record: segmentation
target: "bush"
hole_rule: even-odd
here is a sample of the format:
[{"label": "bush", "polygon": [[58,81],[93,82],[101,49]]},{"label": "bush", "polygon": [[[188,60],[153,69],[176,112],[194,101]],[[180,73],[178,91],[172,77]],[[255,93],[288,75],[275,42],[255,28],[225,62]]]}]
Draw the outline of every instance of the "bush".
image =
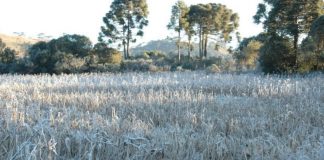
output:
[{"label": "bush", "polygon": [[96,73],[109,72],[116,73],[120,71],[120,65],[105,63],[107,64],[94,64],[90,66],[88,66],[86,71],[89,72],[98,72]]},{"label": "bush", "polygon": [[162,60],[166,58],[167,57],[164,53],[157,51],[148,51],[144,53],[143,56],[144,57],[148,59],[157,60]]},{"label": "bush", "polygon": [[106,63],[118,65],[121,64],[122,60],[122,55],[118,50],[111,48],[109,48],[106,44],[102,43],[97,43],[94,47],[92,53],[96,56],[98,57],[98,63],[102,64],[106,64]]},{"label": "bush", "polygon": [[150,67],[151,64],[152,66],[152,60],[138,59],[136,60],[126,60],[122,62],[121,66],[121,70],[124,71],[149,71]]},{"label": "bush", "polygon": [[33,73],[79,73],[85,71],[86,57],[90,57],[90,52],[92,48],[92,44],[88,37],[78,35],[66,35],[56,39],[54,39],[49,42],[39,42],[35,44],[29,49],[28,54],[28,60],[32,63],[32,67]]},{"label": "bush", "polygon": [[10,73],[12,67],[16,61],[16,51],[5,46],[7,45],[0,39],[0,73]]},{"label": "bush", "polygon": [[28,56],[29,60],[32,64],[33,72],[36,73],[53,73],[53,69],[56,62],[52,60],[55,53],[51,53],[47,46],[47,43],[45,42],[38,42],[29,49]]},{"label": "bush", "polygon": [[207,72],[210,73],[220,73],[221,71],[221,69],[215,64],[212,65],[207,68]]},{"label": "bush", "polygon": [[80,58],[85,57],[89,55],[92,48],[92,43],[88,37],[80,35],[72,34],[74,35],[65,35],[57,39],[51,40],[48,44],[48,49],[52,52],[50,53],[61,52],[69,53],[75,56]]},{"label": "bush", "polygon": [[14,62],[16,59],[16,53],[17,55],[16,51],[9,48],[5,48],[1,53],[0,51],[0,62],[5,64],[9,64]]},{"label": "bush", "polygon": [[293,50],[292,43],[287,39],[282,37],[276,36],[271,36],[264,44],[261,48],[260,51],[259,63],[261,68],[264,73],[291,73],[295,71],[295,66],[296,58],[293,52]]},{"label": "bush", "polygon": [[303,73],[312,71],[321,70],[323,71],[324,69],[324,50],[319,47],[321,46],[317,44],[317,43],[312,36],[309,36],[303,40],[301,47],[301,53],[298,58],[298,71]]},{"label": "bush", "polygon": [[56,74],[67,73],[80,73],[85,71],[86,70],[85,61],[84,59],[80,58],[77,57],[72,54],[62,52],[58,52],[55,56],[56,62],[53,69]]},{"label": "bush", "polygon": [[263,44],[259,41],[255,40],[250,40],[246,46],[242,46],[242,49],[238,51],[236,51],[234,55],[238,64],[238,67],[241,68],[241,69],[246,67],[248,69],[253,70],[256,68],[258,56],[259,56],[259,52],[262,45]]},{"label": "bush", "polygon": [[307,73],[313,70],[314,70],[314,66],[317,64],[317,60],[316,55],[314,52],[304,52],[298,56],[298,72],[301,73]]},{"label": "bush", "polygon": [[15,73],[24,74],[28,74],[33,73],[33,65],[31,61],[28,60],[30,59],[24,58],[16,60],[14,63],[13,63],[9,65],[9,73]]}]

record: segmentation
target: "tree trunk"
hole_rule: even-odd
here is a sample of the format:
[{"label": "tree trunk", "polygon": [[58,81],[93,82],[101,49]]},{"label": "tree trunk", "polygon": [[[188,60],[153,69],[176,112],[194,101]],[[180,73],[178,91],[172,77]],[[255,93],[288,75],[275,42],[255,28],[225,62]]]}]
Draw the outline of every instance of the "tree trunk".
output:
[{"label": "tree trunk", "polygon": [[204,40],[205,38],[204,43],[204,57],[207,58],[207,53],[208,39],[208,34],[205,34]]},{"label": "tree trunk", "polygon": [[320,42],[318,42],[316,52],[316,63],[314,67],[314,70],[318,71],[319,70],[320,56],[321,48],[320,50],[321,46],[320,48]]},{"label": "tree trunk", "polygon": [[130,45],[130,39],[128,37],[127,42],[127,59],[131,58],[130,57],[130,53],[129,51]]},{"label": "tree trunk", "polygon": [[294,66],[296,70],[298,67],[298,44],[299,36],[300,35],[296,34],[294,36],[294,43],[293,41],[294,45],[294,60],[295,66]]},{"label": "tree trunk", "polygon": [[188,60],[190,60],[191,56],[191,36],[189,36],[188,39]]},{"label": "tree trunk", "polygon": [[202,50],[202,41],[203,43],[202,36],[202,28],[200,25],[199,32],[199,56],[202,60],[203,57]]},{"label": "tree trunk", "polygon": [[178,62],[182,61],[181,60],[180,49],[181,35],[181,31],[179,29],[178,34],[178,42],[177,46],[178,52]]},{"label": "tree trunk", "polygon": [[123,43],[123,44],[124,58],[127,59],[127,54],[126,45],[126,41],[124,39],[122,43]]},{"label": "tree trunk", "polygon": [[130,16],[130,11],[128,11],[127,24],[127,36],[126,40],[127,38],[126,45],[126,49],[127,59],[131,58],[130,57],[129,49],[131,36],[130,24],[131,14]]}]

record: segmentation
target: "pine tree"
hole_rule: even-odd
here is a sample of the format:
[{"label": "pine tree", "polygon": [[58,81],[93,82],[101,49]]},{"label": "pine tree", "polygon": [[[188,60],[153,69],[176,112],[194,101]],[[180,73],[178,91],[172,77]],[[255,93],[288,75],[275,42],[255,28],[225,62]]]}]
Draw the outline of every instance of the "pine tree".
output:
[{"label": "pine tree", "polygon": [[113,44],[119,42],[117,46],[123,46],[124,58],[127,59],[131,57],[130,50],[130,43],[136,42],[136,36],[143,36],[144,32],[143,33],[143,28],[149,24],[147,19],[148,13],[148,8],[146,0],[114,0],[110,6],[110,10],[103,19],[105,26],[101,26],[101,32],[99,36],[99,41],[105,41],[109,44]]},{"label": "pine tree", "polygon": [[[324,2],[321,0],[264,0],[264,3],[259,4],[257,13],[254,17],[255,23],[260,24],[258,23],[263,23],[265,30],[272,35],[277,34],[281,36],[288,36],[292,37],[293,41],[293,51],[295,55],[295,67],[297,67],[298,45],[299,40],[301,34],[308,33],[311,25],[314,20],[319,16],[324,13]],[[267,8],[271,8],[268,12]]]},{"label": "pine tree", "polygon": [[172,7],[171,16],[169,24],[167,26],[168,29],[172,29],[178,33],[177,49],[178,51],[178,60],[180,63],[181,57],[180,53],[181,37],[181,32],[187,28],[188,28],[189,24],[188,20],[187,19],[187,14],[189,10],[187,6],[184,1],[180,0],[178,0]]},{"label": "pine tree", "polygon": [[238,21],[239,19],[238,14],[234,13],[231,9],[228,9],[225,5],[213,3],[203,4],[191,5],[189,13],[189,21],[194,24],[199,38],[199,52],[201,58],[207,57],[207,52],[208,40],[213,36],[226,42],[230,42],[232,39],[231,35],[238,27]]}]

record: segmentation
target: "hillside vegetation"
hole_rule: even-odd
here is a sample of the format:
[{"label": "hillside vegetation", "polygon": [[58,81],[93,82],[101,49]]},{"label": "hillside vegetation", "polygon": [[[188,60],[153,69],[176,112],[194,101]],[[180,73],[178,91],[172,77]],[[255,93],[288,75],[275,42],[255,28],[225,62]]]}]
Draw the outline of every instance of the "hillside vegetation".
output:
[{"label": "hillside vegetation", "polygon": [[[176,42],[175,40],[163,39],[161,40],[154,40],[147,43],[141,44],[131,49],[132,54],[135,56],[143,54],[143,51],[155,51],[159,52],[164,53],[170,56],[175,56],[177,51],[177,47]],[[210,57],[214,57],[223,56],[229,54],[226,48],[224,47],[218,47],[220,48],[216,50],[215,48],[216,44],[214,43],[210,43],[207,49]],[[196,43],[191,44],[193,45],[192,56],[199,56],[199,45],[200,44]],[[182,47],[181,52],[182,55],[187,55],[188,50],[184,47]]]},{"label": "hillside vegetation", "polygon": [[0,38],[6,45],[8,47],[15,50],[19,54],[16,56],[22,57],[26,54],[28,50],[31,46],[39,41],[38,39],[34,39],[22,36],[18,36],[10,35],[0,34]]}]

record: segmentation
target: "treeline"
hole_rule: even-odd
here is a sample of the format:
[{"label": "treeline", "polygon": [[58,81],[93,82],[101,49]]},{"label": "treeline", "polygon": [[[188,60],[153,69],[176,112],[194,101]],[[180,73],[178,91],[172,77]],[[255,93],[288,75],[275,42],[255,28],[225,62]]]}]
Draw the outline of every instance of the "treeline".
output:
[{"label": "treeline", "polygon": [[111,68],[120,66],[122,58],[120,52],[115,49],[107,47],[107,44],[98,43],[94,45],[92,43],[87,37],[79,35],[66,35],[59,38],[46,42],[39,42],[30,47],[27,54],[24,57],[20,58],[16,56],[16,52],[6,47],[4,43],[0,40],[0,73],[19,73],[24,74],[47,73],[53,74],[68,73],[76,73],[100,71],[113,71]]},{"label": "treeline", "polygon": [[[240,44],[234,55],[236,58],[238,66],[242,68],[254,69],[258,67],[265,73],[303,73],[313,71],[324,71],[324,2],[321,0],[264,0],[264,3],[259,4],[257,12],[253,18],[257,24],[262,24],[264,28],[264,32],[252,37],[245,38]],[[302,40],[301,37],[306,35],[306,38]]]},{"label": "treeline", "polygon": [[[224,64],[229,62],[233,66],[233,62],[226,59],[218,58],[213,58],[202,60],[199,59],[183,60],[180,64],[177,60],[176,56],[156,51],[143,51],[143,54],[133,56],[126,60],[123,57],[121,52],[113,48],[109,48],[105,43],[99,42],[93,45],[89,38],[81,35],[65,35],[47,42],[38,42],[30,47],[26,55],[22,57],[18,57],[16,51],[9,48],[0,40],[0,73],[10,73],[29,74],[48,73],[52,74],[71,73],[100,72],[114,72],[137,71],[152,71],[154,72],[161,71],[190,70],[203,69],[214,64],[218,64],[218,66],[229,66]],[[225,67],[224,70],[228,70]]]},{"label": "treeline", "polygon": [[[161,71],[206,69],[213,72],[229,71],[260,70],[266,73],[301,73],[324,70],[324,2],[320,0],[266,0],[257,6],[258,10],[254,17],[255,23],[264,25],[264,32],[241,40],[240,35],[237,31],[239,24],[239,15],[235,13],[224,5],[215,3],[199,4],[187,6],[184,1],[179,0],[172,7],[170,21],[166,27],[178,34],[176,38],[177,55],[172,55],[155,51],[145,51],[140,55],[132,55],[130,49],[131,43],[135,43],[144,33],[143,28],[149,24],[147,17],[149,13],[146,0],[114,0],[108,12],[103,18],[104,26],[101,27],[97,44],[93,45],[87,37],[80,35],[66,35],[47,42],[39,42],[31,47],[25,57],[17,58],[14,50],[8,48],[0,40],[0,73],[49,73],[53,74],[68,73],[97,72],[142,71]],[[222,45],[234,40],[234,35],[239,42],[237,49],[228,48],[229,55],[224,57],[209,57],[207,51],[207,47],[210,42],[216,42],[215,51]],[[198,42],[199,56],[192,56],[193,42]],[[305,34],[306,38],[302,39]]]}]

